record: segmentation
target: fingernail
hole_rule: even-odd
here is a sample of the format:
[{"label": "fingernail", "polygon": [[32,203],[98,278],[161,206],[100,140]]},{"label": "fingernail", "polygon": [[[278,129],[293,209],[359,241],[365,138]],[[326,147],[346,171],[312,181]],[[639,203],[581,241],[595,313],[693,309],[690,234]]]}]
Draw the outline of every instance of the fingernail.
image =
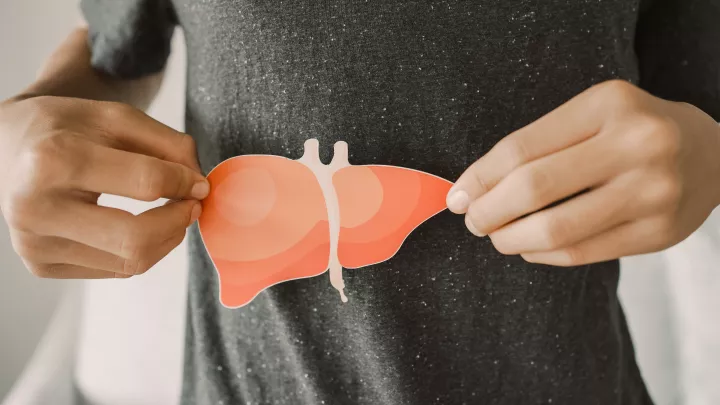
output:
[{"label": "fingernail", "polygon": [[203,182],[196,183],[193,187],[191,191],[191,196],[196,199],[203,199],[207,197],[209,193],[210,189],[210,187],[207,181],[201,181]]},{"label": "fingernail", "polygon": [[469,197],[466,191],[460,190],[456,190],[450,192],[446,200],[449,209],[454,212],[462,212],[468,208],[469,202]]},{"label": "fingernail", "polygon": [[202,205],[198,202],[193,208],[191,213],[191,217],[190,224],[192,224],[196,222],[200,216],[202,212]]},{"label": "fingernail", "polygon": [[466,216],[465,224],[469,231],[476,236],[481,237],[487,236],[486,235],[477,230],[477,229],[469,218],[470,217]]}]

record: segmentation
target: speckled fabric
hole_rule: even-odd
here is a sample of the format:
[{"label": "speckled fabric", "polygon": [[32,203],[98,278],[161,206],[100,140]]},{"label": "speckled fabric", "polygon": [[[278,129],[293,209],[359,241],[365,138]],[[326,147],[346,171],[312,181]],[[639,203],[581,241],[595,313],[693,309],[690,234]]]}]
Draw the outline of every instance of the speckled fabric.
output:
[{"label": "speckled fabric", "polygon": [[[223,160],[241,154],[275,154],[298,159],[307,137],[321,140],[321,158],[327,163],[335,140],[349,142],[351,163],[401,165],[453,179],[507,134],[535,120],[593,84],[616,77],[644,85],[656,94],[692,102],[720,116],[718,44],[720,13],[713,0],[660,0],[640,5],[637,0],[454,0],[450,1],[350,0],[173,0],[83,0],[83,8],[90,23],[94,66],[121,77],[136,77],[158,69],[165,63],[170,29],[177,24],[184,30],[187,44],[187,131],[197,139],[201,164],[206,172]],[[228,309],[219,304],[217,277],[195,229],[190,233],[191,269],[183,404],[523,404],[651,405],[636,364],[632,346],[617,296],[618,261],[567,269],[525,263],[520,257],[499,255],[487,238],[476,238],[464,229],[462,217],[443,212],[414,231],[394,259],[368,268],[344,271],[349,303],[342,304],[326,276],[283,283],[263,292],[246,308]]]}]

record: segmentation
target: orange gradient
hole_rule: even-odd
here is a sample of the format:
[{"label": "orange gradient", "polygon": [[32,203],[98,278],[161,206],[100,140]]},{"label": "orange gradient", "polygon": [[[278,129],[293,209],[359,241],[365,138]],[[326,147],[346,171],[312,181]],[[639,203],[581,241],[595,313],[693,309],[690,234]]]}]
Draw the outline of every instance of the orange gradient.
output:
[{"label": "orange gradient", "polygon": [[[358,268],[385,261],[394,256],[404,241],[413,230],[428,219],[446,208],[445,196],[452,185],[450,181],[422,172],[399,167],[367,165],[342,168],[334,174],[333,179],[339,202],[341,223],[338,250],[339,262],[346,268]],[[369,204],[365,201],[379,201],[380,205]],[[363,216],[363,221],[357,220]],[[370,183],[374,187],[367,187]]]},{"label": "orange gradient", "polygon": [[314,174],[305,166],[299,162],[276,156],[241,156],[222,163],[208,176],[212,192],[203,202],[203,212],[199,220],[199,225],[204,242],[219,274],[221,300],[225,306],[234,307],[244,305],[265,288],[282,281],[318,275],[327,270],[329,258],[329,229],[324,197]]},{"label": "orange gradient", "polygon": [[347,149],[338,148],[340,157],[335,164],[323,165],[317,157],[317,142],[307,141],[306,155],[299,161],[271,155],[252,155],[236,157],[221,163],[208,176],[212,192],[203,202],[203,211],[198,223],[205,246],[218,272],[221,303],[232,308],[245,305],[266,288],[285,281],[321,275],[330,267],[331,284],[343,294],[342,268],[358,268],[385,261],[394,256],[410,233],[429,218],[446,208],[445,197],[453,183],[427,173],[400,167],[374,165],[354,166],[347,164]]}]

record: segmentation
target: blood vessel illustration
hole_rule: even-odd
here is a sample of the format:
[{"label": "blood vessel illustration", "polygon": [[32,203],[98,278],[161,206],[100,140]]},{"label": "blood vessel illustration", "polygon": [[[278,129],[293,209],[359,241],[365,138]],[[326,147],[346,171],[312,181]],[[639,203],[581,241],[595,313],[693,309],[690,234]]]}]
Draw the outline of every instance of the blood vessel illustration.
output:
[{"label": "blood vessel illustration", "polygon": [[359,268],[386,261],[394,256],[410,233],[428,219],[446,208],[445,197],[453,183],[422,171],[394,166],[349,164],[347,143],[336,142],[332,162],[328,166],[320,162],[318,140],[306,140],[304,156],[297,160],[271,155],[244,155],[225,160],[208,174],[212,192],[203,202],[203,212],[198,222],[202,238],[219,276],[220,298],[223,305],[233,308],[245,305],[266,288],[285,281],[317,276],[329,270],[331,284],[339,291],[342,301],[346,302],[342,272],[343,268]]}]

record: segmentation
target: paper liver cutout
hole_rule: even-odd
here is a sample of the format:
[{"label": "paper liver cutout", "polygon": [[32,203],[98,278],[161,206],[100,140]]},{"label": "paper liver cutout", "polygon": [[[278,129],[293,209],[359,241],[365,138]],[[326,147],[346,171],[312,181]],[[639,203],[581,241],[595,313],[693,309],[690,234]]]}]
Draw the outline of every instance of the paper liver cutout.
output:
[{"label": "paper liver cutout", "polygon": [[317,276],[329,269],[331,283],[340,293],[343,302],[347,302],[342,277],[342,268],[359,268],[388,260],[395,255],[411,232],[428,219],[446,208],[445,196],[453,183],[431,174],[401,167],[377,165],[349,165],[346,142],[335,143],[333,161],[327,166],[319,160],[319,145],[317,139],[306,140],[304,155],[298,161],[272,155],[245,155],[226,160],[213,169],[208,176],[212,192],[203,202],[203,213],[198,220],[201,236],[218,273],[220,284],[220,299],[223,305],[233,308],[245,305],[266,288],[285,281]]}]

